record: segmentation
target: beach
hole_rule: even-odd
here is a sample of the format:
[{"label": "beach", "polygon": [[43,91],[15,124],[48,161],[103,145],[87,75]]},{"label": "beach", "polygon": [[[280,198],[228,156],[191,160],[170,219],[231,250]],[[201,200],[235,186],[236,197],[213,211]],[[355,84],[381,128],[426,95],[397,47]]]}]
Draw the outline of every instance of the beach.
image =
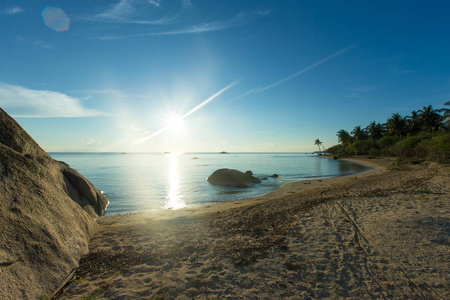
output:
[{"label": "beach", "polygon": [[353,161],[372,167],[370,171],[334,178],[290,183],[275,191],[261,197],[192,208],[108,216],[98,218],[99,227],[89,245],[90,254],[82,259],[74,277],[63,289],[59,299],[75,299],[91,297],[91,299],[357,299],[387,298],[404,299],[448,299],[450,295],[450,246],[450,170],[449,166],[430,163],[410,164],[397,164],[391,159],[374,159],[358,158]]}]

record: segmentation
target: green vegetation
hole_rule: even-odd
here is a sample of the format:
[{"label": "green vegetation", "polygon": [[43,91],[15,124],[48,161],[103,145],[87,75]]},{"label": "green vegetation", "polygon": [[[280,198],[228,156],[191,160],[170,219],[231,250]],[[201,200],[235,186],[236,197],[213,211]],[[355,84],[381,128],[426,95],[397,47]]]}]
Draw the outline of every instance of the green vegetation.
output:
[{"label": "green vegetation", "polygon": [[[365,129],[357,125],[350,133],[345,130],[338,130],[337,135],[339,144],[328,148],[326,152],[340,156],[357,155],[368,155],[372,157],[387,156],[392,156],[397,157],[402,160],[408,159],[417,160],[426,159],[442,163],[446,163],[450,161],[450,109],[446,108],[436,110],[430,105],[418,111],[412,111],[410,116],[403,117],[399,114],[395,113],[383,124],[373,121]],[[450,105],[450,101],[445,103],[446,106]]]},{"label": "green vegetation", "polygon": [[[319,155],[323,154],[322,153],[321,146],[321,144],[323,148],[323,143],[318,139],[316,139],[314,144],[318,146],[319,148]],[[324,147],[323,150],[325,151]]]}]

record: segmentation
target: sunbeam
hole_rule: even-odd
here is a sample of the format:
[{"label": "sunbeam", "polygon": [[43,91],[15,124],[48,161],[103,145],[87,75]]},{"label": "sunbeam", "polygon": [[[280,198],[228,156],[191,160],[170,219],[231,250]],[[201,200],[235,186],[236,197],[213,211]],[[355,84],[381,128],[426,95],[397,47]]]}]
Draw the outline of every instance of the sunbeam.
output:
[{"label": "sunbeam", "polygon": [[[224,88],[217,92],[209,98],[204,101],[188,112],[181,117],[177,119],[177,122],[180,122],[190,115],[197,111],[204,106],[235,85],[240,81],[235,81]],[[169,129],[172,125],[173,124],[169,124],[157,131],[151,134],[146,136],[139,140],[134,143],[133,142],[133,146],[140,144],[149,140],[155,137]]]}]

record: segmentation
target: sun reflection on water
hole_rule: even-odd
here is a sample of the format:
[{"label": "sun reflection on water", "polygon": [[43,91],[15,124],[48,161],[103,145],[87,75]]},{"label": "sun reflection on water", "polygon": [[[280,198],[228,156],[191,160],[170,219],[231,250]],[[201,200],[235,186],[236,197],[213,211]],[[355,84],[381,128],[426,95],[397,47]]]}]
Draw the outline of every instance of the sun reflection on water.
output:
[{"label": "sun reflection on water", "polygon": [[179,209],[187,207],[186,202],[182,199],[183,197],[179,191],[178,163],[177,165],[179,153],[171,153],[166,156],[170,157],[171,163],[170,167],[169,180],[169,188],[168,193],[166,198],[167,200],[164,207],[166,209]]}]

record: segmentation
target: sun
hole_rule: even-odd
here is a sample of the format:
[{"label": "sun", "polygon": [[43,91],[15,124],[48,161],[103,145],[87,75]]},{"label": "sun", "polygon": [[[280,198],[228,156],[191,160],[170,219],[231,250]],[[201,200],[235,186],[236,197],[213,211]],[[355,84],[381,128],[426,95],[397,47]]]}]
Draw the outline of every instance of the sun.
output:
[{"label": "sun", "polygon": [[171,115],[167,117],[165,121],[166,127],[169,130],[173,132],[179,132],[183,130],[184,128],[184,123],[182,118],[176,115]]}]

